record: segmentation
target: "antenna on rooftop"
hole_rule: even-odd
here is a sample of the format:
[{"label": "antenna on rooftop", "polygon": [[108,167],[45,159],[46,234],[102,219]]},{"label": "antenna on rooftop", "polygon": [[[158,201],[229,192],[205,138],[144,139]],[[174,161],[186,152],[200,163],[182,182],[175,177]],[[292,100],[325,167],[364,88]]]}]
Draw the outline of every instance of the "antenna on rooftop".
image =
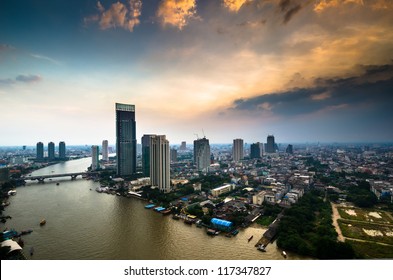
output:
[{"label": "antenna on rooftop", "polygon": [[203,128],[202,129],[204,139],[205,138],[206,138]]},{"label": "antenna on rooftop", "polygon": [[198,140],[199,138],[198,134],[194,133],[194,136],[195,134]]}]

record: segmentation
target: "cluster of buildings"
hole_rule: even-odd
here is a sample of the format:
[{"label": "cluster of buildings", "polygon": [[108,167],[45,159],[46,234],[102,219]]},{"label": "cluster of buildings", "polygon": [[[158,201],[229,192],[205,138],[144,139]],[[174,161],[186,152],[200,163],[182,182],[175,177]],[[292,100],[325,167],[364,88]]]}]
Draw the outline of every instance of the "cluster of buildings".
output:
[{"label": "cluster of buildings", "polygon": [[[55,147],[55,143],[53,142],[49,142],[48,144],[46,157],[44,157],[45,153],[44,152],[44,145],[41,141],[36,144],[36,160],[39,161],[44,161],[45,159],[49,161],[54,161],[56,158]],[[58,151],[57,155],[58,155],[57,159],[62,160],[66,160],[66,145],[64,141],[60,141],[62,142],[59,142]]]}]

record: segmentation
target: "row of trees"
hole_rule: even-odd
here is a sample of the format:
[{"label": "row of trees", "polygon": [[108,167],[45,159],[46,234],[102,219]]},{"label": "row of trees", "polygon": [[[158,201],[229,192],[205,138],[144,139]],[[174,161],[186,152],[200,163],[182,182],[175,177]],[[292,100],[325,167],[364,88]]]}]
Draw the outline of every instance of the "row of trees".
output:
[{"label": "row of trees", "polygon": [[332,224],[332,212],[330,203],[323,200],[322,194],[316,191],[313,191],[304,195],[297,204],[290,208],[285,210],[284,216],[281,220],[278,231],[278,236],[277,245],[281,248],[305,255],[320,259],[353,259],[355,255],[354,251],[349,244],[337,241],[337,234]]}]

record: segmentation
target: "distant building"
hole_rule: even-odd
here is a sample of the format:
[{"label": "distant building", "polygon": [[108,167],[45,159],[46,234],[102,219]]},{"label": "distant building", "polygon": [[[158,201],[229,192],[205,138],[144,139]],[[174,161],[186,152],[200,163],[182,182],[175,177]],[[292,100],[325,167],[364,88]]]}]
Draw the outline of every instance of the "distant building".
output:
[{"label": "distant building", "polygon": [[155,135],[151,136],[150,149],[150,177],[152,186],[158,186],[161,192],[167,193],[171,191],[170,180],[170,153],[169,142],[164,135]]},{"label": "distant building", "polygon": [[198,171],[200,171],[207,172],[210,165],[210,149],[209,140],[205,137],[201,139],[194,140],[194,162],[196,166]]},{"label": "distant building", "polygon": [[109,157],[108,144],[108,140],[103,140],[102,143],[102,160],[105,161],[109,161]]},{"label": "distant building", "polygon": [[170,152],[171,162],[175,163],[176,161],[177,163],[177,150],[175,149],[171,149]]},{"label": "distant building", "polygon": [[181,144],[180,149],[181,151],[185,151],[186,149],[186,141],[182,141]]},{"label": "distant building", "polygon": [[142,171],[144,176],[146,177],[150,177],[150,148],[151,138],[156,135],[150,134],[146,134],[141,138],[142,148]]},{"label": "distant building", "polygon": [[50,160],[54,160],[55,158],[55,144],[53,142],[49,142],[48,145],[48,159]]},{"label": "distant building", "polygon": [[36,159],[40,161],[42,161],[44,158],[44,146],[42,142],[38,142],[36,145]]},{"label": "distant building", "polygon": [[219,187],[211,190],[212,196],[217,197],[222,194],[232,191],[234,189],[232,184],[226,184],[224,185]]},{"label": "distant building", "polygon": [[268,135],[267,140],[266,149],[266,153],[275,153],[276,151],[275,139],[273,135]]},{"label": "distant building", "polygon": [[250,158],[253,159],[257,158],[261,158],[262,150],[261,152],[262,148],[262,147],[260,142],[255,143],[251,144],[250,149]]},{"label": "distant building", "polygon": [[233,161],[237,162],[243,159],[244,159],[244,148],[243,139],[234,139],[233,142],[233,150],[232,148]]},{"label": "distant building", "polygon": [[132,175],[136,173],[136,132],[135,109],[135,105],[115,103],[116,113],[116,142],[117,164],[117,175],[123,176],[127,176]]},{"label": "distant building", "polygon": [[65,142],[61,141],[60,143],[59,141],[59,159],[63,160],[66,159],[66,146]]},{"label": "distant building", "polygon": [[99,169],[99,147],[95,145],[94,144],[91,148],[92,157],[92,161],[91,170],[94,171]]},{"label": "distant building", "polygon": [[262,205],[264,201],[264,196],[265,198],[266,191],[262,191],[252,197],[252,200],[253,204],[260,205]]},{"label": "distant building", "polygon": [[286,149],[286,153],[291,154],[293,154],[293,145],[289,144]]}]

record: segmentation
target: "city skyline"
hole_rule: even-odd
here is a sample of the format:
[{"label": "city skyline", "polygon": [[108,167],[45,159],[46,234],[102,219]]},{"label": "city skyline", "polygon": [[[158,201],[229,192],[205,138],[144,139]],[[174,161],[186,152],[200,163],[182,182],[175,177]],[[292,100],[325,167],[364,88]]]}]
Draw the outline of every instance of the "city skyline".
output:
[{"label": "city skyline", "polygon": [[392,120],[393,57],[391,53],[393,46],[393,5],[392,1],[340,0],[313,1],[281,0],[218,0],[214,1],[192,0],[174,1],[118,0],[90,1],[53,1],[49,3],[2,1],[0,5],[0,22],[6,27],[0,40],[0,101],[2,105],[1,146],[34,145],[38,142],[66,141],[67,145],[99,144],[106,138],[112,146],[116,141],[115,117],[112,110],[115,103],[136,104],[136,140],[149,133],[168,136],[172,143],[191,142],[205,136],[213,143],[231,143],[232,139],[243,138],[245,143],[265,142],[266,136],[273,133],[279,143],[326,142],[388,142],[393,140]]}]

